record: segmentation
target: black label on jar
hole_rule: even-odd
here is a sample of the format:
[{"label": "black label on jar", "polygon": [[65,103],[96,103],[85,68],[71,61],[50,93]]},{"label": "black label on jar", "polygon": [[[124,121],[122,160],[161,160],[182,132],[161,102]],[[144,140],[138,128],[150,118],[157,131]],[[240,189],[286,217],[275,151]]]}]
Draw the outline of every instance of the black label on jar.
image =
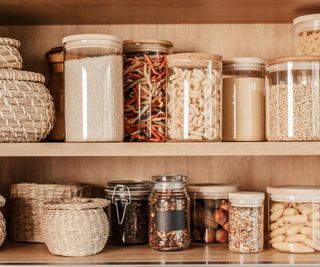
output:
[{"label": "black label on jar", "polygon": [[174,231],[185,230],[186,226],[186,218],[185,209],[181,210],[167,211],[158,211],[155,218],[156,230],[161,231]]}]

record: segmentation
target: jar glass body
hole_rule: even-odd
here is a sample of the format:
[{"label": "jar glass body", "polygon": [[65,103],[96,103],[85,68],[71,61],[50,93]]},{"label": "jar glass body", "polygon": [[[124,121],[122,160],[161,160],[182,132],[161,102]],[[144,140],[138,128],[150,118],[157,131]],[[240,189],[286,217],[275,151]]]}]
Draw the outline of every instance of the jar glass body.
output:
[{"label": "jar glass body", "polygon": [[167,41],[157,41],[145,43],[137,41],[125,42],[124,47],[124,109],[125,141],[141,141],[158,142],[165,141],[166,127],[166,80],[167,74],[166,65],[167,61],[166,56],[172,53],[172,44]]},{"label": "jar glass body", "polygon": [[85,37],[79,37],[76,41],[65,38],[64,44],[65,60],[65,112],[66,134],[66,141],[79,142],[123,141],[123,81],[122,76],[123,70],[121,41],[107,40],[98,37],[94,39]]},{"label": "jar glass body", "polygon": [[254,66],[250,69],[244,65],[247,63],[239,64],[233,64],[224,65],[223,78],[223,106],[223,112],[222,119],[223,123],[222,132],[222,137],[223,141],[265,141],[265,93],[264,64],[251,64]]},{"label": "jar glass body", "polygon": [[266,133],[268,141],[316,141],[320,140],[320,92],[319,88],[320,64],[320,60],[308,61],[294,61],[290,60],[286,62],[267,65],[266,102]]},{"label": "jar glass body", "polygon": [[201,54],[185,54],[178,54],[168,58],[167,114],[168,118],[167,125],[167,140],[178,141],[221,141],[221,97],[222,75],[222,64],[219,57],[212,57]]}]

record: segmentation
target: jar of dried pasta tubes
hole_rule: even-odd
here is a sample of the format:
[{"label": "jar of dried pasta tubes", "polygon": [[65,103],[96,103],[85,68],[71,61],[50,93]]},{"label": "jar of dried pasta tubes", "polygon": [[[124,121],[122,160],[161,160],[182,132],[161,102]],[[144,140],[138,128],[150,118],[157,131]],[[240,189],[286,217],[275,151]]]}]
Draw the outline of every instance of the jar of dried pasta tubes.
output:
[{"label": "jar of dried pasta tubes", "polygon": [[178,141],[219,141],[221,138],[221,97],[222,75],[222,56],[210,54],[186,53],[182,53],[168,56],[168,76],[167,95],[168,99],[167,110],[168,114],[167,129],[167,140]]},{"label": "jar of dried pasta tubes", "polygon": [[168,251],[181,250],[187,248],[190,243],[190,219],[189,210],[190,200],[186,190],[186,177],[181,175],[162,175],[162,176],[153,176],[154,186],[152,192],[149,198],[149,244],[154,250],[163,251]]},{"label": "jar of dried pasta tubes", "polygon": [[124,112],[125,134],[125,141],[147,141],[156,142],[165,141],[166,123],[166,78],[167,74],[166,65],[167,60],[166,55],[171,54],[174,46],[171,42],[163,40],[128,40],[124,42]]}]

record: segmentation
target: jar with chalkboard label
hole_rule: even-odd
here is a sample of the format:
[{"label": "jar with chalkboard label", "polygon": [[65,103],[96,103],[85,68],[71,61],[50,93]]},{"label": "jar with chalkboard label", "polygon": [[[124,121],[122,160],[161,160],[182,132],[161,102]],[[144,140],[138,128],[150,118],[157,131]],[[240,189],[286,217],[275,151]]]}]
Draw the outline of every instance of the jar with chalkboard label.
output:
[{"label": "jar with chalkboard label", "polygon": [[190,243],[190,200],[186,190],[186,176],[180,175],[162,175],[153,177],[154,186],[151,194],[149,198],[149,244],[154,250],[163,251],[181,250],[187,248]]}]

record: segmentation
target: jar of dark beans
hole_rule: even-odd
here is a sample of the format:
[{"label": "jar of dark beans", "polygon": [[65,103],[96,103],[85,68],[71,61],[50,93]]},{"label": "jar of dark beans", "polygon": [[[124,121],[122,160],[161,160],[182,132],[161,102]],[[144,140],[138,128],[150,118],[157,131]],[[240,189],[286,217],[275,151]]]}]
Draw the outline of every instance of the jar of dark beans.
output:
[{"label": "jar of dark beans", "polygon": [[187,248],[190,243],[190,200],[186,190],[186,177],[181,175],[165,175],[161,176],[153,176],[154,185],[153,190],[149,198],[149,244],[154,250],[163,251],[181,250]]},{"label": "jar of dark beans", "polygon": [[188,190],[191,200],[191,238],[193,242],[206,243],[228,243],[228,237],[229,225],[228,214],[229,204],[228,197],[228,193],[239,191],[239,185],[235,184],[192,184],[188,186]]},{"label": "jar of dark beans", "polygon": [[108,206],[107,211],[108,216],[111,226],[109,243],[115,245],[148,244],[148,200],[152,187],[152,183],[147,181],[137,180],[119,180],[115,181],[109,182],[105,190],[106,192],[106,198],[111,201],[111,205]]}]

